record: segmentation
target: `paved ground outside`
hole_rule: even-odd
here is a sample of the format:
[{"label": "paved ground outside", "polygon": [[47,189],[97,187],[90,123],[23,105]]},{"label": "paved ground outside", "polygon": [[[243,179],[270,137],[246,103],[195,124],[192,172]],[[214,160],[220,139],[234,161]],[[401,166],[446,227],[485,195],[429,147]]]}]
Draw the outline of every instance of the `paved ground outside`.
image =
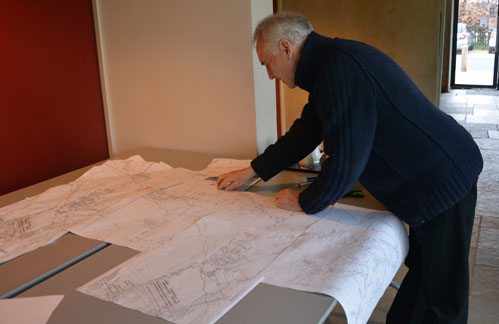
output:
[{"label": "paved ground outside", "polygon": [[467,69],[463,72],[461,67],[462,59],[462,54],[456,54],[455,84],[472,85],[479,85],[492,86],[493,82],[493,74],[495,54],[488,53],[488,50],[472,50],[468,52],[466,63]]}]

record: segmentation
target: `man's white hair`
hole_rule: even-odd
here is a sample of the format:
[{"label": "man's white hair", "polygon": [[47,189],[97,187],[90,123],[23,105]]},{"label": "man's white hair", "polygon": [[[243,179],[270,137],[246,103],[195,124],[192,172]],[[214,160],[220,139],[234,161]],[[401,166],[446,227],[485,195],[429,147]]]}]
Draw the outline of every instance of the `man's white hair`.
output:
[{"label": "man's white hair", "polygon": [[256,27],[253,36],[254,43],[261,39],[270,44],[277,44],[282,39],[288,40],[294,44],[307,38],[307,37],[313,30],[312,24],[303,16],[299,14],[290,12],[282,11],[264,18]]}]

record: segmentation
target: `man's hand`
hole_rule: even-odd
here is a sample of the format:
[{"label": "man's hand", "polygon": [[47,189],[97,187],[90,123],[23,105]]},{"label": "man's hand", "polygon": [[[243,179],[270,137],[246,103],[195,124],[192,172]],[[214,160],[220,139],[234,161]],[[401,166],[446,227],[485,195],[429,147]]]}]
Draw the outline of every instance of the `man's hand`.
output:
[{"label": "man's hand", "polygon": [[249,167],[242,169],[222,174],[218,177],[217,182],[217,189],[221,190],[230,191],[239,187],[245,184],[252,178],[256,177],[256,174],[250,165]]},{"label": "man's hand", "polygon": [[298,200],[300,193],[301,192],[291,189],[286,189],[282,190],[275,196],[274,201],[277,207],[288,210],[295,211],[302,211],[302,209],[300,205]]}]

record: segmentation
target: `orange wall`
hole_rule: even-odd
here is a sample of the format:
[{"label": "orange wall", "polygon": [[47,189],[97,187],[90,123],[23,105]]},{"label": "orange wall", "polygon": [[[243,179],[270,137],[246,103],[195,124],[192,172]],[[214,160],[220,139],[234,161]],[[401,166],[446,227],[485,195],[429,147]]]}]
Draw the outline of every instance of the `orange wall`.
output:
[{"label": "orange wall", "polygon": [[[377,47],[395,60],[409,75],[428,98],[434,103],[438,105],[440,88],[438,81],[441,73],[439,64],[440,20],[440,13],[442,9],[441,1],[431,0],[379,0],[375,1],[355,0],[280,0],[280,9],[299,12],[309,19],[317,32],[326,36],[352,39],[364,42]],[[308,95],[303,91],[297,88],[290,90],[286,88],[283,95],[285,104],[286,124],[288,129],[294,120],[299,117]]]}]

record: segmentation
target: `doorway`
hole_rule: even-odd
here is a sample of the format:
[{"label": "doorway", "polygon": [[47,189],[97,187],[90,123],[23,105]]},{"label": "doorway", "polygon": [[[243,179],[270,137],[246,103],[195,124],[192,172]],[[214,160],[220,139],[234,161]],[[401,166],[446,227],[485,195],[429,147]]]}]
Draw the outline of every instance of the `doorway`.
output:
[{"label": "doorway", "polygon": [[498,88],[497,45],[497,36],[498,0],[455,0],[454,9],[454,27],[452,53],[451,87],[456,88]]}]

